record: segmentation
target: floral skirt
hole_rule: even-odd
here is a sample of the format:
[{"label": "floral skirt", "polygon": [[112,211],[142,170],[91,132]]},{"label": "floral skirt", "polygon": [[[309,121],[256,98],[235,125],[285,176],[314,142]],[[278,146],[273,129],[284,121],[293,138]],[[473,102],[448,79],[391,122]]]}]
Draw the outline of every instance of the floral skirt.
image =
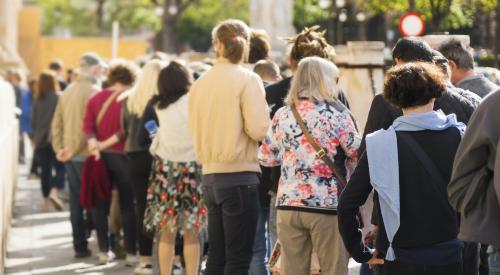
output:
[{"label": "floral skirt", "polygon": [[164,230],[169,230],[172,232],[178,232],[182,235],[185,230],[195,230],[197,231],[206,225],[207,209],[202,199],[201,180],[201,166],[196,162],[174,162],[163,160],[155,156],[150,181],[150,185],[147,191],[147,202],[144,220],[144,225],[147,231],[160,233]]}]

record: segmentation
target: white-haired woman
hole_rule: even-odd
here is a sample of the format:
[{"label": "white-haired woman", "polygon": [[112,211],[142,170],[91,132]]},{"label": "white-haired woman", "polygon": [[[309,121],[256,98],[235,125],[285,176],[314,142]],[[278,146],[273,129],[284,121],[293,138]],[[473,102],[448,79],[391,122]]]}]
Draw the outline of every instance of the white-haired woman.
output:
[{"label": "white-haired woman", "polygon": [[131,90],[122,110],[122,124],[127,137],[125,146],[125,150],[129,158],[128,167],[133,185],[138,219],[137,226],[140,261],[133,274],[152,274],[151,256],[152,254],[152,239],[144,233],[143,226],[143,222],[146,205],[147,190],[149,183],[149,177],[152,166],[152,157],[149,151],[149,144],[140,144],[137,139],[138,133],[145,126],[141,124],[141,119],[149,101],[154,95],[158,94],[157,82],[160,71],[166,66],[162,61],[156,60],[151,60],[145,65],[136,85]]},{"label": "white-haired woman", "polygon": [[277,196],[277,213],[278,237],[282,245],[281,274],[310,274],[311,254],[313,250],[317,254],[322,274],[329,275],[340,275],[347,274],[348,255],[339,235],[336,211],[339,197],[343,183],[353,170],[358,159],[357,152],[360,140],[355,124],[348,110],[337,101],[337,80],[339,76],[339,70],[333,63],[318,57],[307,57],[300,62],[284,107],[276,112],[267,136],[260,148],[259,158],[262,165],[271,167],[281,165],[281,176]]}]

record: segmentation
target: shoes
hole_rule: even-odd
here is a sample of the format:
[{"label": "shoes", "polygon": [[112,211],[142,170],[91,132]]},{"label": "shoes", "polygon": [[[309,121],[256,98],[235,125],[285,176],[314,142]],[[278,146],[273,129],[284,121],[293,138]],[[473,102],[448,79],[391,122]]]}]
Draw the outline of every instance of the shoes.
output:
[{"label": "shoes", "polygon": [[121,245],[117,245],[112,251],[116,257],[116,259],[126,259],[127,255],[127,254],[125,250]]},{"label": "shoes", "polygon": [[137,256],[132,254],[127,254],[125,260],[125,265],[131,267],[136,266],[139,262],[139,260]]},{"label": "shoes", "polygon": [[182,275],[184,274],[184,270],[183,270],[182,266],[174,264],[173,271],[172,270],[172,275]]},{"label": "shoes", "polygon": [[56,188],[52,188],[48,197],[54,208],[58,211],[62,211],[63,209],[63,205],[59,198],[58,197],[58,192]]},{"label": "shoes", "polygon": [[92,253],[91,252],[89,249],[87,249],[83,251],[76,251],[74,257],[77,258],[85,258],[90,257]]},{"label": "shoes", "polygon": [[49,195],[49,199],[53,206],[57,211],[63,211],[64,207],[63,208],[63,204],[58,197],[50,196]]},{"label": "shoes", "polygon": [[115,260],[115,256],[113,252],[100,252],[97,254],[98,260],[98,264],[100,265],[104,265],[114,261]]},{"label": "shoes", "polygon": [[152,266],[151,264],[141,263],[137,265],[137,266],[134,270],[134,275],[152,275],[153,273]]}]

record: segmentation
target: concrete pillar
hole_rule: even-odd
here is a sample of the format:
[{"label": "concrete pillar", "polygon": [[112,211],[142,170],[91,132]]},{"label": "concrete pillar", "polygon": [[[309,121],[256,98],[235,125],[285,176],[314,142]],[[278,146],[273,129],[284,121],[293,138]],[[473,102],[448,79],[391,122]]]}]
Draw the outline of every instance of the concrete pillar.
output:
[{"label": "concrete pillar", "polygon": [[361,133],[365,126],[372,100],[375,94],[382,92],[383,86],[384,70],[383,72],[384,58],[383,52],[385,44],[382,42],[370,41],[347,42],[347,47],[336,47],[337,52],[336,63],[341,67],[341,77],[339,83],[341,88],[347,96],[351,110],[357,120]]},{"label": "concrete pillar", "polygon": [[293,0],[250,0],[250,27],[257,29],[264,29],[269,34],[273,51],[281,51],[285,50],[286,46],[284,42],[279,38],[291,36],[296,32],[293,26]]},{"label": "concrete pillar", "polygon": [[17,24],[18,20],[18,12],[22,5],[21,0],[0,0],[0,66],[4,69],[8,68],[19,67],[24,68],[23,64],[17,53],[18,39],[18,28]]},{"label": "concrete pillar", "polygon": [[426,35],[418,38],[426,42],[433,48],[437,48],[440,44],[449,39],[452,38],[456,39],[462,42],[462,44],[469,48],[470,44],[470,37],[467,35]]}]

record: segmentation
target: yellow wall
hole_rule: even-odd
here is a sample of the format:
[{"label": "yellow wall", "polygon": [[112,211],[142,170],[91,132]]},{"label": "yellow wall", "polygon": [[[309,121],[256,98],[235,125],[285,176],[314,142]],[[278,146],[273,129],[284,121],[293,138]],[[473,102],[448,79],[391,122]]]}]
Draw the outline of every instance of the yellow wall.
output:
[{"label": "yellow wall", "polygon": [[[24,60],[30,72],[30,76],[36,76],[43,70],[48,68],[50,61],[57,58],[62,60],[66,68],[73,68],[77,66],[80,56],[84,53],[90,51],[96,52],[105,60],[111,58],[111,50],[112,40],[109,38],[85,37],[60,38],[41,35],[41,12],[40,8],[32,6],[27,6],[22,8],[19,15],[19,53]],[[118,57],[132,60],[146,53],[148,46],[147,41],[138,39],[120,39],[118,47]]]}]

